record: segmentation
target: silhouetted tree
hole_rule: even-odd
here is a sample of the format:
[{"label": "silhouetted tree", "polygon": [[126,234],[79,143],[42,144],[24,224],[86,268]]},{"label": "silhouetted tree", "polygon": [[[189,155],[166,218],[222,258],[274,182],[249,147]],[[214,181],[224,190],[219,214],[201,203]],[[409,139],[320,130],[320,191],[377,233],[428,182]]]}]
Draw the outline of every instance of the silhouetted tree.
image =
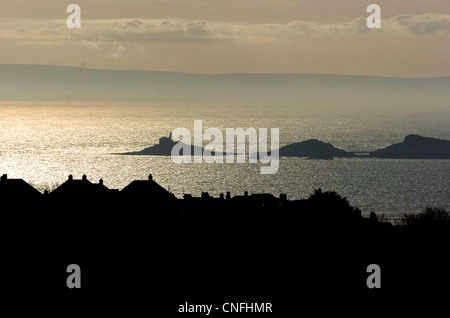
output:
[{"label": "silhouetted tree", "polygon": [[405,214],[401,220],[403,225],[408,226],[434,226],[439,225],[450,226],[450,213],[443,208],[439,208],[427,207],[424,211],[418,214]]},{"label": "silhouetted tree", "polygon": [[322,213],[324,213],[329,217],[335,218],[339,217],[348,218],[361,218],[361,211],[357,208],[352,207],[348,201],[346,197],[343,197],[334,191],[327,191],[323,192],[321,188],[318,188],[311,194],[307,200],[309,202]]}]

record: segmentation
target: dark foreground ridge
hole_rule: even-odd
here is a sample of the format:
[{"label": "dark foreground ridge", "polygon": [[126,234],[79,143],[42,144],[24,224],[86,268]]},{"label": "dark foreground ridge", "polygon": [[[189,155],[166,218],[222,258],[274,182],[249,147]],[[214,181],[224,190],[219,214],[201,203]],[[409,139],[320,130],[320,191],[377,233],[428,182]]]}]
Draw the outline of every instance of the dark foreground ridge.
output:
[{"label": "dark foreground ridge", "polygon": [[[100,181],[94,184],[84,176],[78,180],[71,177],[54,191],[42,194],[21,179],[9,179],[5,174],[0,181],[1,219],[3,243],[2,259],[3,287],[12,295],[18,292],[34,292],[36,302],[48,299],[62,303],[75,301],[80,304],[107,298],[107,304],[134,310],[152,308],[152,312],[175,313],[180,303],[191,302],[220,304],[224,302],[272,302],[278,313],[293,313],[315,302],[375,301],[383,306],[386,302],[376,300],[423,295],[439,296],[450,282],[448,269],[449,215],[445,210],[429,209],[419,216],[408,216],[395,226],[372,213],[369,218],[361,217],[361,211],[335,192],[324,192],[318,189],[305,200],[288,200],[284,193],[278,197],[268,194],[220,195],[217,199],[204,192],[200,197],[185,196],[179,200],[152,179],[134,181],[120,191],[109,189]],[[66,269],[69,264],[78,264],[82,270],[82,288],[78,291],[66,288]],[[382,271],[381,290],[367,288],[367,266],[378,263]]]}]

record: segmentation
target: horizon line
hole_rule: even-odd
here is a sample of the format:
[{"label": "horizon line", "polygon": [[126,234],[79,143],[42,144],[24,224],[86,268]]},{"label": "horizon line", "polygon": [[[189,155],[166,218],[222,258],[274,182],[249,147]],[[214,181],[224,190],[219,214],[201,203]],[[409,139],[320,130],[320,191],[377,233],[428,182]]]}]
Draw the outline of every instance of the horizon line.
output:
[{"label": "horizon line", "polygon": [[302,73],[288,72],[284,73],[272,72],[242,72],[220,73],[198,73],[178,71],[145,70],[131,69],[119,69],[97,68],[81,66],[71,65],[42,64],[35,64],[13,63],[6,64],[4,63],[0,63],[0,67],[3,66],[27,66],[46,67],[50,67],[71,68],[88,70],[99,71],[123,71],[156,73],[179,74],[183,74],[203,76],[215,76],[238,75],[305,75],[328,76],[360,77],[375,78],[403,79],[407,80],[420,79],[446,79],[450,78],[450,74],[446,76],[415,77],[394,76],[382,75],[354,74],[325,73]]}]

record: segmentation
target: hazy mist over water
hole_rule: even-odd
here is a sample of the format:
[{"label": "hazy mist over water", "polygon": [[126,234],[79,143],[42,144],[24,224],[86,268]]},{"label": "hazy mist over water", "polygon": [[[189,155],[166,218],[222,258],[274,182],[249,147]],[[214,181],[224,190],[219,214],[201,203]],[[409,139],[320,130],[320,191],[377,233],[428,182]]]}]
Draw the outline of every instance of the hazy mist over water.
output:
[{"label": "hazy mist over water", "polygon": [[232,195],[241,194],[246,190],[250,193],[270,192],[277,196],[285,192],[290,199],[306,198],[316,187],[337,191],[365,213],[370,211],[399,213],[416,212],[429,205],[449,208],[450,160],[345,159],[323,160],[308,160],[301,158],[282,158],[276,175],[261,175],[258,164],[174,164],[169,157],[147,156],[118,156],[113,153],[137,151],[157,143],[160,137],[167,136],[174,128],[185,127],[192,131],[194,119],[203,120],[203,128],[218,127],[223,131],[227,128],[280,128],[280,146],[313,138],[332,143],[336,147],[349,151],[369,151],[402,141],[407,134],[417,134],[450,140],[449,112],[431,112],[424,107],[423,111],[408,112],[372,110],[358,111],[357,107],[337,109],[331,106],[296,103],[182,102],[110,103],[67,102],[0,102],[0,174],[6,173],[13,178],[22,178],[41,190],[60,184],[72,173],[76,179],[86,174],[90,180],[97,182],[101,177],[107,187],[121,189],[135,179],[146,179],[150,172],[158,182],[181,198],[184,192],[199,196],[203,190],[215,196],[222,192],[230,191]]}]

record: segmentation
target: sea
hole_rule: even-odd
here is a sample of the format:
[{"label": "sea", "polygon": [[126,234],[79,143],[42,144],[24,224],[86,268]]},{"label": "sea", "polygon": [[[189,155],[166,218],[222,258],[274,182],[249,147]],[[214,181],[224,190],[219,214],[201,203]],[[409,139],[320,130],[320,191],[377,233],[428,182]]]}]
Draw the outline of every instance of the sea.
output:
[{"label": "sea", "polygon": [[181,198],[188,193],[199,197],[203,191],[215,196],[229,191],[233,195],[241,195],[246,191],[253,193],[271,193],[276,196],[285,193],[290,200],[306,198],[317,188],[336,191],[366,215],[372,211],[395,218],[405,213],[417,213],[429,206],[450,209],[450,160],[375,159],[371,158],[346,158],[330,160],[314,160],[303,158],[280,158],[278,173],[266,175],[260,173],[260,163],[192,163],[176,164],[168,156],[124,156],[117,153],[138,151],[158,143],[159,137],[168,136],[174,128],[188,128],[192,133],[195,120],[202,120],[203,128],[217,127],[224,132],[226,128],[280,128],[280,146],[313,138],[331,143],[336,147],[348,151],[368,152],[403,140],[406,135],[414,134],[450,140],[450,111],[406,111],[333,107],[329,105],[317,107],[304,102],[130,102],[94,102],[56,101],[42,102],[0,101],[0,174],[7,174],[9,178],[22,178],[40,191],[51,190],[66,181],[69,175],[80,178],[84,175],[93,182],[103,179],[105,186],[120,190],[134,180],[147,179],[149,174],[162,186]]}]

